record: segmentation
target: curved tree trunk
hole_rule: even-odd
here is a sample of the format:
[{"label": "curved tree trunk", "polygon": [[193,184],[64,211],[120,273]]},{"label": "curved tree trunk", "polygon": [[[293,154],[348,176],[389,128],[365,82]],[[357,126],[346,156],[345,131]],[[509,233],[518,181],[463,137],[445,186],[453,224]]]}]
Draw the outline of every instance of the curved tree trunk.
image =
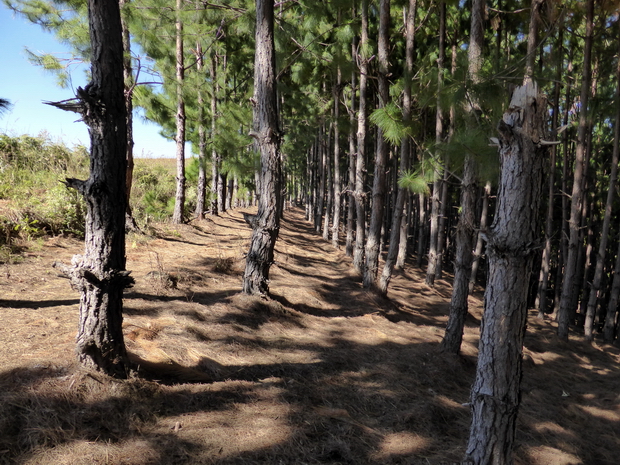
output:
[{"label": "curved tree trunk", "polygon": [[[125,232],[127,147],[126,108],[123,77],[123,50],[119,6],[118,2],[107,0],[89,0],[89,25],[92,51],[92,80],[85,89],[77,88],[81,116],[89,127],[91,145],[90,160],[90,176],[88,180],[67,179],[66,184],[80,192],[86,198],[87,210],[84,255],[78,255],[73,258],[71,267],[56,265],[71,277],[73,286],[81,292],[76,352],[79,360],[86,367],[102,371],[112,376],[126,377],[128,368],[122,329],[123,290],[134,282],[125,269]],[[63,109],[63,103],[54,105]]]},{"label": "curved tree trunk", "polygon": [[516,428],[516,421],[520,400],[520,382],[522,374],[522,350],[527,318],[527,300],[529,283],[539,232],[539,206],[542,192],[543,162],[546,158],[546,148],[538,143],[543,138],[547,103],[531,80],[514,92],[510,107],[499,124],[501,171],[496,214],[488,235],[487,253],[489,264],[489,277],[485,293],[485,309],[481,330],[476,378],[471,393],[472,422],[465,460],[477,465],[498,464],[510,464]]},{"label": "curved tree trunk", "polygon": [[247,257],[243,283],[243,292],[247,294],[268,295],[269,271],[273,261],[275,244],[279,232],[282,191],[281,190],[281,179],[280,134],[278,124],[274,35],[274,23],[273,0],[256,0],[256,39],[254,89],[254,112],[253,119],[254,129],[250,134],[255,140],[260,153],[261,161],[259,205],[249,251]]}]

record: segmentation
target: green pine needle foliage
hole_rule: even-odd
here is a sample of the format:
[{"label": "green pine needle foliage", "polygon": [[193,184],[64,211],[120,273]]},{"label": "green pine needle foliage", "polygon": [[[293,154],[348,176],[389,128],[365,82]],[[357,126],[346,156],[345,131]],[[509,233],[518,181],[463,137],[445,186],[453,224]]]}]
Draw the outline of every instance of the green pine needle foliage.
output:
[{"label": "green pine needle foliage", "polygon": [[370,116],[370,121],[381,129],[383,133],[383,137],[390,143],[395,145],[401,142],[405,136],[411,135],[411,128],[404,125],[402,118],[402,113],[399,107],[391,101],[385,107],[374,110]]}]

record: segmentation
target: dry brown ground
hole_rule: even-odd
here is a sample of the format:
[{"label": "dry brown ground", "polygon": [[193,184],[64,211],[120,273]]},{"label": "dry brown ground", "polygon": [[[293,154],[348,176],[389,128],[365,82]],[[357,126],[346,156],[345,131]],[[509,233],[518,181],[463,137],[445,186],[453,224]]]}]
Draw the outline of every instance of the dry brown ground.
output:
[{"label": "dry brown ground", "polygon": [[[272,301],[240,296],[241,278],[250,232],[239,211],[183,226],[159,225],[152,236],[131,235],[128,239],[128,269],[132,270],[137,285],[126,293],[125,333],[128,350],[141,367],[143,376],[120,382],[76,367],[73,350],[77,321],[78,296],[50,265],[56,260],[67,262],[82,246],[75,240],[56,236],[28,249],[19,263],[0,265],[0,341],[0,463],[35,464],[350,464],[438,464],[461,459],[467,439],[469,422],[468,396],[474,373],[481,305],[479,294],[472,298],[461,357],[452,357],[438,350],[448,313],[450,282],[441,279],[434,290],[424,285],[423,276],[412,267],[396,274],[387,300],[363,290],[348,258],[315,235],[299,210],[287,211],[271,276]],[[574,336],[569,346],[555,340],[553,324],[529,319],[522,406],[519,418],[516,463],[521,465],[618,464],[620,448],[620,354],[616,348],[587,345]]]}]

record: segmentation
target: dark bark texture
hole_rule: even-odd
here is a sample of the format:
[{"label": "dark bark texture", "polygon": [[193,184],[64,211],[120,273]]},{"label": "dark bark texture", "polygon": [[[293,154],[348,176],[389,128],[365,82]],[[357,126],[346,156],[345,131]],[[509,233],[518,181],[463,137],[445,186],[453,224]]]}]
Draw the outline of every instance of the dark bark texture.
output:
[{"label": "dark bark texture", "polygon": [[472,421],[466,459],[474,464],[510,464],[515,435],[516,420],[520,401],[520,382],[522,375],[522,349],[527,317],[527,300],[530,276],[534,259],[539,247],[539,207],[542,194],[543,165],[548,147],[542,144],[546,107],[546,99],[538,94],[537,86],[531,81],[515,90],[508,110],[499,124],[501,173],[495,219],[488,233],[487,251],[489,266],[488,280],[484,300],[485,308],[481,329],[476,379],[471,393]]},{"label": "dark bark texture", "polygon": [[[389,155],[389,144],[383,137],[383,132],[380,128],[377,135],[377,148],[374,171],[372,197],[371,215],[366,244],[366,261],[364,271],[363,282],[364,288],[369,288],[375,285],[378,273],[381,234],[385,205],[386,179],[387,163]],[[378,83],[379,105],[381,109],[387,105],[389,98],[389,83],[388,79],[390,6],[390,0],[380,0],[380,20],[378,44],[378,52],[379,70]]]},{"label": "dark bark texture", "polygon": [[123,49],[119,8],[118,2],[111,0],[88,0],[89,22],[92,50],[92,81],[84,89],[78,88],[79,111],[89,128],[91,145],[90,160],[90,176],[88,180],[67,179],[66,185],[76,189],[85,197],[87,208],[84,255],[73,256],[71,267],[59,265],[71,278],[73,286],[80,291],[79,327],[76,350],[79,361],[87,367],[102,371],[112,376],[123,377],[127,376],[127,357],[122,330],[122,290],[134,283],[125,269],[125,232],[127,145],[126,116],[123,75]]},{"label": "dark bark texture", "polygon": [[259,206],[246,263],[243,285],[243,292],[247,294],[268,295],[269,271],[273,262],[274,250],[279,231],[281,205],[281,180],[282,176],[281,159],[279,154],[280,138],[278,123],[276,86],[273,2],[269,0],[256,0],[256,39],[254,87],[254,129],[250,134],[255,138],[261,157],[261,164]]}]

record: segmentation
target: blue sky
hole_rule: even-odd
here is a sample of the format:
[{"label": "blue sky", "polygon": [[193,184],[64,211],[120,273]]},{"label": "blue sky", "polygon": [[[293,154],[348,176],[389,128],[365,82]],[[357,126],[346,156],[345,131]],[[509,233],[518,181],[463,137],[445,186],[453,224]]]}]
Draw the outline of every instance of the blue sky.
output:
[{"label": "blue sky", "polygon": [[[26,47],[35,52],[55,53],[61,57],[68,56],[66,47],[55,40],[54,36],[17,15],[0,3],[0,60],[2,67],[0,74],[0,97],[8,99],[12,104],[11,109],[0,116],[0,132],[13,136],[25,134],[36,136],[46,131],[54,142],[63,142],[70,146],[78,143],[89,147],[89,138],[86,124],[77,121],[79,114],[63,111],[42,103],[44,101],[57,101],[73,98],[76,93],[71,89],[61,89],[56,83],[56,77],[29,62],[24,51]],[[139,117],[134,117],[134,156],[139,157],[175,157],[175,144],[159,135],[159,126],[145,122]],[[74,87],[86,85],[84,67],[72,69],[71,75]]]}]

